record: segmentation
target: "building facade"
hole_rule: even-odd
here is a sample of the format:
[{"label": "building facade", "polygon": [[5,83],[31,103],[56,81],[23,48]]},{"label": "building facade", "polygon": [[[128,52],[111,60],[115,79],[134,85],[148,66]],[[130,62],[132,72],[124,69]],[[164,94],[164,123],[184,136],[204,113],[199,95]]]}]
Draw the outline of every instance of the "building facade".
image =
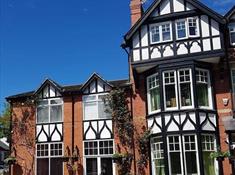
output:
[{"label": "building facade", "polygon": [[[223,17],[197,0],[157,0],[144,12],[141,0],[131,0],[130,6],[132,28],[126,33],[122,46],[128,54],[130,75],[128,80],[107,81],[95,73],[83,85],[67,86],[62,86],[49,79],[45,80],[39,88],[33,91],[8,97],[6,97],[12,108],[12,123],[11,128],[12,132],[11,153],[17,159],[16,164],[11,166],[11,174],[63,175],[70,174],[75,168],[77,174],[92,175],[105,175],[118,174],[119,169],[113,158],[113,154],[124,149],[119,147],[120,140],[118,138],[112,115],[106,112],[107,108],[104,98],[113,90],[117,88],[124,89],[127,95],[128,103],[134,128],[132,153],[131,174],[148,175],[227,175],[234,174],[235,125],[233,117],[234,113],[235,71],[235,11],[234,7]],[[138,161],[141,156],[135,141],[138,137],[139,132],[143,127],[150,131],[149,148],[146,153],[148,160],[142,172],[138,167]],[[223,161],[218,161],[210,155],[221,150],[225,151],[229,150],[233,155]]]}]

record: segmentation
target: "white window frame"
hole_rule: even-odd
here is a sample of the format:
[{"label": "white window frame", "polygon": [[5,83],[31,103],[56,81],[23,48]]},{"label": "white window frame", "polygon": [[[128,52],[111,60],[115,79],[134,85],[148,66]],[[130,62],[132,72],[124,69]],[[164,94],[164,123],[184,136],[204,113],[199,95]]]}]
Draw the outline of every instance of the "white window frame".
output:
[{"label": "white window frame", "polygon": [[[179,19],[181,20],[176,20],[175,24],[176,32],[176,39],[179,40],[187,39],[188,37],[188,30],[187,19]],[[185,37],[181,38],[179,38],[178,33],[178,27],[177,23],[180,22],[184,22],[185,24]]]},{"label": "white window frame", "polygon": [[[187,18],[187,22],[188,34],[189,39],[190,38],[199,37],[200,33],[199,26],[199,20],[197,16],[193,17],[191,17]],[[196,19],[196,23],[197,35],[190,35],[189,24],[189,20],[192,19]]]},{"label": "white window frame", "polygon": [[[229,23],[229,34],[230,44],[233,46],[235,46],[235,40],[233,43],[231,37],[231,33],[235,33],[235,23],[231,23],[230,25]],[[231,27],[233,30],[234,31],[231,31]]]},{"label": "white window frame", "polygon": [[[148,107],[148,113],[151,114],[157,113],[161,111],[161,105],[159,109],[155,110],[152,111],[151,106],[151,101],[149,100],[151,100],[149,84],[149,79],[153,77],[158,77],[159,86],[158,84],[159,92],[159,96],[160,94],[160,83],[159,74],[158,73],[154,74],[150,76],[147,77],[147,93]],[[158,86],[154,87],[157,88],[157,87]]]},{"label": "white window frame", "polygon": [[[114,139],[102,139],[98,140],[89,140],[83,141],[83,168],[84,166],[83,170],[84,174],[88,174],[86,172],[86,159],[89,158],[96,158],[97,160],[97,166],[98,174],[101,174],[101,158],[112,158],[112,156],[115,152],[115,144]],[[113,154],[100,154],[99,142],[101,141],[113,141]],[[97,154],[95,155],[85,155],[85,142],[97,142]],[[116,174],[115,165],[115,164],[112,159],[112,164],[113,174]]]},{"label": "white window frame", "polygon": [[[95,94],[83,95],[82,99],[83,101],[83,120],[89,121],[90,120],[99,120],[106,119],[110,119],[112,118],[110,115],[110,118],[100,117],[99,118],[98,106],[99,96],[108,95],[108,93],[98,93],[100,94]],[[84,99],[87,97],[91,97],[92,96],[96,96],[96,99],[94,100],[88,101],[91,102],[96,102],[96,106],[97,110],[96,115],[94,118],[90,119],[86,119],[85,116],[86,115],[85,112],[85,103],[86,103]]]},{"label": "white window frame", "polygon": [[[183,68],[185,69],[181,69],[177,70],[178,80],[179,97],[180,107],[180,109],[190,109],[194,107],[194,101],[193,88],[192,73],[192,69],[190,68]],[[192,105],[190,106],[182,106],[181,101],[181,94],[180,83],[181,85],[180,78],[180,73],[178,72],[183,71],[185,70],[189,70],[190,74],[190,85],[191,101]]]},{"label": "white window frame", "polygon": [[[176,70],[170,70],[162,72],[163,80],[163,88],[164,104],[164,109],[167,111],[173,110],[177,110],[178,108],[178,104],[179,106],[178,101],[178,95],[177,80],[177,75]],[[174,77],[175,83],[174,81],[175,87],[175,93],[176,103],[176,107],[167,107],[166,103],[166,99],[165,84],[165,73],[169,73],[170,72],[174,72]]]},{"label": "white window frame", "polygon": [[[207,150],[203,150],[203,146],[202,149],[202,155],[204,151],[205,152],[208,151],[212,152],[216,151],[217,145],[216,141],[216,137],[215,134],[206,134],[208,133],[204,134],[204,132],[201,136],[201,137],[204,136],[212,136],[214,139],[213,144],[214,142],[214,148],[210,150],[209,149]],[[220,174],[218,173],[219,171],[218,162],[215,158],[214,162],[214,166],[216,175]],[[202,144],[204,144],[203,140],[201,143]],[[204,142],[207,143],[212,143],[210,142]]]},{"label": "white window frame", "polygon": [[195,142],[195,147],[196,157],[197,161],[196,159],[197,167],[197,174],[190,174],[188,175],[199,175],[200,173],[199,158],[198,151],[198,147],[197,136],[194,134],[185,134],[181,137],[183,137],[183,144],[182,142],[183,146],[184,161],[184,165],[186,174],[189,174],[187,173],[187,167],[186,156],[186,152],[187,152],[191,152],[188,150],[186,151],[185,146],[185,136],[194,136]]},{"label": "white window frame", "polygon": [[[38,143],[36,144],[35,155],[35,174],[37,174],[37,159],[48,159],[48,167],[49,175],[51,175],[51,159],[54,158],[62,158],[64,155],[64,143],[62,142],[53,142],[51,143]],[[51,144],[62,144],[62,155],[52,156],[51,155]],[[38,156],[37,153],[37,145],[48,145],[48,155],[46,156]],[[62,167],[63,171],[63,175],[64,173],[64,166]]]},{"label": "white window frame", "polygon": [[[200,68],[196,68],[196,72],[197,70],[207,72],[208,86],[208,98],[209,106],[199,106],[199,105],[198,103],[199,108],[206,109],[212,109],[214,108],[212,98],[212,91],[211,84],[210,71],[206,69]],[[196,84],[197,84],[197,80],[196,79]],[[197,89],[197,85],[196,86]],[[195,75],[196,77],[196,74]]]},{"label": "white window frame", "polygon": [[[170,152],[179,152],[180,155],[181,171],[183,173],[178,175],[184,175],[184,168],[183,164],[182,149],[182,143],[181,136],[179,135],[168,135],[167,137],[167,141],[168,157],[168,162],[169,168],[168,166],[169,172],[170,175],[172,174],[171,171],[171,163],[170,156]],[[179,149],[181,150],[177,151],[172,151],[170,150],[169,137],[178,137],[179,139]]]},{"label": "white window frame", "polygon": [[[60,123],[64,121],[64,103],[63,98],[50,98],[46,99],[43,99],[39,100],[39,102],[46,101],[48,102],[47,105],[37,105],[36,110],[36,124],[40,124],[51,123]],[[62,111],[61,121],[51,121],[51,114],[50,110],[51,106],[59,106],[60,104],[62,109],[61,113]],[[48,106],[48,122],[37,122],[38,120],[38,107],[42,107],[40,106]],[[61,103],[59,104],[51,104],[49,103],[53,100],[61,100]]]},{"label": "white window frame", "polygon": [[[176,34],[176,38],[177,40],[181,40],[185,39],[198,37],[200,36],[199,21],[198,17],[196,16],[194,17],[189,17],[184,19],[180,19],[175,21]],[[182,22],[184,21],[185,23],[185,27],[186,37],[182,38],[179,38],[178,33],[177,22]],[[196,23],[197,35],[190,35],[189,30],[189,19],[196,19]]]},{"label": "white window frame", "polygon": [[[164,137],[160,136],[156,136],[156,137],[151,138],[151,157],[152,171],[153,175],[157,175],[155,171],[155,165],[154,160],[159,160],[163,159],[164,161],[164,156],[162,158],[161,156],[156,158],[154,158],[153,147],[154,144],[158,144],[160,148],[159,152],[160,150],[160,156],[162,152],[164,154],[164,150],[161,150],[161,144],[163,144],[163,140],[161,139]],[[156,138],[160,138],[161,140],[161,142],[156,142],[158,143],[152,141]],[[164,166],[165,168],[165,163]]]},{"label": "white window frame", "polygon": [[[167,21],[167,22],[152,24],[150,26],[150,40],[151,44],[163,43],[167,42],[172,41],[172,25],[171,21]],[[170,39],[168,40],[163,41],[163,38],[162,25],[167,25],[165,24],[169,24],[170,30]],[[157,42],[152,41],[152,32],[151,27],[155,27],[158,26],[159,28],[159,41]]]}]

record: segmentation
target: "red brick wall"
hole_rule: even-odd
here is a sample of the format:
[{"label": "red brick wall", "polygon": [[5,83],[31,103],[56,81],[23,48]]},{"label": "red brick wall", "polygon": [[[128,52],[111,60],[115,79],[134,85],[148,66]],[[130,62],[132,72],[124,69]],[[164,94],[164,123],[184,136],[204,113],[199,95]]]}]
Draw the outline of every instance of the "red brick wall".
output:
[{"label": "red brick wall", "polygon": [[142,13],[142,9],[141,0],[131,0],[130,6],[131,14],[131,25],[133,26],[140,18]]},{"label": "red brick wall", "polygon": [[[215,95],[216,106],[218,114],[219,130],[221,147],[222,151],[226,151],[229,149],[228,144],[224,141],[226,141],[228,136],[227,135],[225,132],[225,129],[222,120],[223,117],[231,116],[233,114],[232,111],[232,97],[230,91],[230,77],[229,70],[225,64],[224,66],[224,70],[223,72],[220,68],[220,65],[216,65],[213,70],[213,75],[214,81],[213,83]],[[224,159],[226,160],[223,163],[223,165],[224,175],[230,175],[231,173],[231,166],[229,163],[228,159]],[[228,105],[224,105],[223,100],[223,98],[225,98],[229,99],[229,101]]]},{"label": "red brick wall", "polygon": [[34,161],[35,155],[35,109],[33,106],[29,107],[28,105],[23,102],[19,102],[17,103],[13,103],[12,108],[12,136],[11,155],[15,157],[16,157],[16,164],[13,165],[11,169],[11,173],[15,175],[32,174],[34,174],[35,170],[35,165]]}]

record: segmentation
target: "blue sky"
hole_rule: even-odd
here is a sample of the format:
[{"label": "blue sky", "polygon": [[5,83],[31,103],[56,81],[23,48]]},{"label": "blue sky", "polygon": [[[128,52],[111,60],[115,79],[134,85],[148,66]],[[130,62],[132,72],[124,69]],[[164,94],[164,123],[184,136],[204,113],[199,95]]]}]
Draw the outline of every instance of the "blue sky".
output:
[{"label": "blue sky", "polygon": [[[129,0],[104,0],[100,1],[94,0],[87,1],[77,0],[1,0],[0,5],[1,9],[0,22],[1,20],[0,35],[0,113],[3,109],[4,98],[7,96],[33,90],[39,87],[43,80],[49,77],[62,85],[75,84],[84,83],[93,72],[98,72],[102,77],[108,80],[115,79],[122,79],[128,77],[127,55],[120,47],[123,35],[127,32],[130,26],[129,4]],[[218,12],[223,14],[235,4],[233,0],[203,0],[203,2]],[[147,0],[145,6],[147,6],[153,1]]]}]

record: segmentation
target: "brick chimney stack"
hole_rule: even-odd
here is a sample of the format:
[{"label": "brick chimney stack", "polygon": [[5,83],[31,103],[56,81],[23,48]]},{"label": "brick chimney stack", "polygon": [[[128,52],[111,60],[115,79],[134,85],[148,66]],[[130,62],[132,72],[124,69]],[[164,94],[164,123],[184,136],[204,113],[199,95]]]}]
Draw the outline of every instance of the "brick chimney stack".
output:
[{"label": "brick chimney stack", "polygon": [[141,0],[131,0],[130,4],[131,18],[131,23],[132,27],[141,17],[142,13],[142,5]]}]

